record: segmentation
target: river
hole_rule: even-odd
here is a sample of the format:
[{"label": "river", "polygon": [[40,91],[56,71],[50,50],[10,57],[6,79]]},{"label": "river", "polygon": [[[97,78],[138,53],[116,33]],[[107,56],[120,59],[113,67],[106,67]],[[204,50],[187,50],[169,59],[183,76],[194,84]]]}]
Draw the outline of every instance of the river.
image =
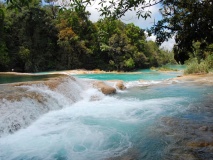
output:
[{"label": "river", "polygon": [[[34,84],[17,86],[15,90],[18,94],[28,93],[42,96],[40,97],[27,96],[12,98],[8,98],[9,92],[5,92],[5,99],[2,92],[0,99],[0,131],[1,135],[0,140],[0,160],[168,160],[172,159],[181,160],[213,159],[212,148],[213,144],[212,130],[213,132],[213,107],[212,105],[213,89],[212,85],[180,81],[172,78],[182,74],[182,72],[160,72],[148,70],[142,70],[137,73],[127,74],[98,74],[74,75],[75,79],[63,81],[57,88],[53,90],[48,85]],[[96,89],[92,87],[90,83],[91,79],[107,80],[118,79],[122,79],[127,88],[124,90],[117,90],[117,93],[112,95],[105,95]],[[19,124],[18,128],[14,128],[14,124]],[[113,81],[108,83],[113,86]],[[0,87],[4,88],[5,84]]]}]

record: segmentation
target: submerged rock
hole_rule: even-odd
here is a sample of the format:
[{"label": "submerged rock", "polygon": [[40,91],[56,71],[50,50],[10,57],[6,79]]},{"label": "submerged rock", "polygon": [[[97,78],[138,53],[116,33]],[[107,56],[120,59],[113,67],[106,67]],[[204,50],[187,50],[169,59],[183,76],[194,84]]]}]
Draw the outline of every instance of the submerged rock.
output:
[{"label": "submerged rock", "polygon": [[187,146],[192,147],[200,147],[198,148],[203,147],[213,147],[213,141],[211,142],[203,141],[200,141],[196,142],[189,142],[188,141]]},{"label": "submerged rock", "polygon": [[141,154],[139,150],[135,148],[132,148],[128,149],[128,151],[119,156],[113,157],[111,157],[104,160],[139,160],[140,159],[139,156]]},{"label": "submerged rock", "polygon": [[189,119],[173,117],[162,117],[160,122],[161,122],[157,128],[155,128],[155,133],[152,133],[156,136],[157,136],[164,141],[167,145],[165,148],[165,154],[166,152],[164,159],[168,160],[172,159],[191,160],[202,160],[211,159],[213,156],[213,143],[212,130],[213,126],[207,122],[205,121],[198,121]]}]

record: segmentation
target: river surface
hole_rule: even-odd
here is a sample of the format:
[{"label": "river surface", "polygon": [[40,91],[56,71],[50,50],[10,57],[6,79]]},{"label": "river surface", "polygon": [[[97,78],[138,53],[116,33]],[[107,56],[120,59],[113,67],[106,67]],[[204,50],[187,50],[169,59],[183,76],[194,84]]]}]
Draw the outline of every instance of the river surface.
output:
[{"label": "river surface", "polygon": [[[63,96],[64,92],[54,93],[44,86],[24,86],[27,91],[35,91],[46,97],[48,104],[45,105],[50,108],[54,107],[44,114],[40,115],[36,120],[13,133],[3,134],[0,138],[0,160],[106,160],[168,160],[172,159],[183,160],[199,160],[197,159],[209,160],[213,159],[212,148],[213,138],[212,134],[213,128],[213,99],[213,86],[183,82],[170,79],[182,74],[181,72],[160,72],[148,70],[142,70],[138,73],[128,74],[98,74],[76,75],[77,83],[78,87],[73,83],[66,83],[61,87],[69,88],[67,92],[70,92],[77,97],[75,102],[71,103],[67,100],[67,96]],[[26,107],[35,107],[29,111],[32,115],[42,113],[37,110],[43,103],[33,101],[32,106],[30,99],[25,98],[20,101],[12,101],[1,99],[0,110],[8,115],[1,119],[0,128],[13,121],[20,121],[20,125],[24,121],[28,121],[24,118],[18,119],[7,118],[11,115],[19,117],[28,113]],[[97,79],[101,80],[122,79],[127,87],[127,89],[122,91],[118,89],[116,94],[112,95],[104,95],[96,89],[86,84],[81,88],[84,81],[90,81],[87,79]]]}]

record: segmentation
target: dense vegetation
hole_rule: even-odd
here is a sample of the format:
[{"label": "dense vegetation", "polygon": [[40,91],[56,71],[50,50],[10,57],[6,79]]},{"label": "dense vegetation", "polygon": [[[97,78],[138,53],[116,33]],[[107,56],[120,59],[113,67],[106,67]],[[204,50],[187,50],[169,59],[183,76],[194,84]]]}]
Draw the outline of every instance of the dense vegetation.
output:
[{"label": "dense vegetation", "polygon": [[[156,37],[156,42],[159,44],[172,37],[174,37],[176,43],[173,49],[175,56],[176,61],[181,64],[186,63],[188,67],[185,73],[207,73],[213,69],[212,62],[213,64],[213,13],[212,15],[213,8],[213,4],[212,0],[148,0],[121,0],[119,1],[115,0],[111,0],[107,3],[101,0],[100,4],[103,6],[100,9],[102,15],[118,18],[123,16],[127,11],[131,10],[135,10],[138,17],[146,18],[150,16],[151,12],[147,8],[154,5],[158,5],[162,16],[162,20],[156,22],[153,26],[149,31],[149,34],[155,34],[157,38]],[[79,0],[82,2],[88,3],[95,0]]]},{"label": "dense vegetation", "polygon": [[[169,38],[174,36],[176,43],[175,48],[174,46],[175,59],[182,64],[191,57],[190,54],[195,52],[194,43],[199,42],[200,53],[205,59],[205,52],[213,42],[213,13],[212,15],[213,7],[213,0],[148,0],[121,0],[119,1],[115,0],[111,0],[107,3],[104,2],[106,1],[100,0],[103,7],[99,8],[103,15],[115,17],[122,17],[127,11],[131,10],[135,10],[138,17],[146,18],[150,16],[150,12],[149,9],[145,10],[147,8],[154,5],[158,5],[163,19],[155,23],[149,32],[155,34],[157,37],[156,42],[160,44]],[[95,0],[79,0],[82,2],[88,3]],[[213,53],[213,48],[210,48]]]},{"label": "dense vegetation", "polygon": [[[178,62],[183,64],[187,60],[189,68],[185,73],[202,72],[207,72],[212,69],[213,37],[213,13],[212,15],[213,5],[212,0],[152,0],[148,1],[144,0],[113,0],[109,1],[99,0],[99,10],[105,18],[101,19],[96,23],[92,23],[89,18],[90,13],[86,12],[86,6],[96,0],[73,0],[68,3],[69,9],[59,9],[53,5],[53,0],[46,0],[48,5],[42,6],[40,0],[7,0],[7,4],[0,4],[0,71],[6,71],[15,68],[16,71],[33,72],[48,70],[56,70],[80,68],[91,69],[99,68],[106,70],[131,70],[139,68],[145,68],[153,66],[158,66],[170,62],[174,62],[172,53],[159,49],[159,45],[164,41],[173,36],[175,37],[176,44],[173,49],[174,53],[174,57]],[[150,16],[150,12],[146,8],[154,5],[160,5],[160,10],[163,18],[159,21],[149,30],[149,34],[155,34],[157,37],[156,43],[151,41],[147,41],[143,30],[133,24],[125,24],[118,19],[124,15],[128,10],[136,10],[136,16],[146,18]]]},{"label": "dense vegetation", "polygon": [[184,73],[187,74],[195,74],[193,73],[199,74],[208,73],[213,71],[213,51],[212,53],[213,48],[213,44],[207,46],[205,50],[204,51],[201,47],[200,49],[200,42],[197,42],[193,44],[194,50],[195,51],[191,52],[188,53],[190,58],[188,59],[190,60],[185,61],[185,63],[187,66],[187,67]]},{"label": "dense vegetation", "polygon": [[145,68],[153,66],[158,66],[167,63],[173,63],[174,61],[172,53],[160,49],[156,43],[151,41],[146,41],[146,37],[143,30],[133,24],[125,24],[117,19],[107,18],[101,19],[96,23],[92,23],[89,19],[90,14],[86,11],[84,6],[60,10],[56,7],[52,5],[41,5],[40,1],[26,1],[27,5],[22,1],[13,1],[13,3],[0,4],[0,36],[0,71],[11,71],[12,68],[16,71],[27,72],[34,72],[50,70],[60,70],[82,68],[89,69],[93,69],[97,68],[107,70],[122,70],[126,71],[138,68]]}]

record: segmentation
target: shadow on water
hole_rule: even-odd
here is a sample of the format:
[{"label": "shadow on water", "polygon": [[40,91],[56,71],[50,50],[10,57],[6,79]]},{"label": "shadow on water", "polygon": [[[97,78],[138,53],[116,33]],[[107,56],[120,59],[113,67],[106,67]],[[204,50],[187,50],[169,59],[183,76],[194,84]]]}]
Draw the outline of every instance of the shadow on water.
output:
[{"label": "shadow on water", "polygon": [[48,78],[56,77],[60,75],[58,74],[54,74],[38,75],[24,75],[8,74],[1,74],[0,72],[0,84],[12,83],[19,82],[34,81],[42,80]]}]

